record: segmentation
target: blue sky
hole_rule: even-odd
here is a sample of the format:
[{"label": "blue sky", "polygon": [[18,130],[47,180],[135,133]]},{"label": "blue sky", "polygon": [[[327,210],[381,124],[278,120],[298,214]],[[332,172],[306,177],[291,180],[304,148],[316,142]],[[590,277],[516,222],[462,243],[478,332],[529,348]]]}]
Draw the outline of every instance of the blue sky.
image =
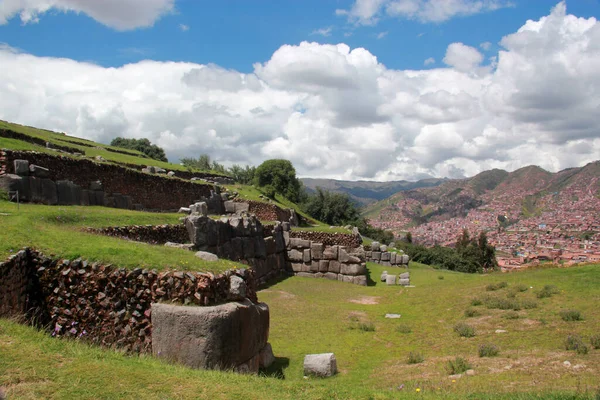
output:
[{"label": "blue sky", "polygon": [[600,159],[600,41],[600,0],[244,0],[232,1],[172,0],[0,0],[0,119],[51,129],[106,143],[117,137],[147,138],[164,148],[170,161],[207,154],[225,164],[257,164],[272,157],[292,160],[300,176],[346,179],[388,180],[470,176],[491,168],[513,170],[533,163],[553,172]]},{"label": "blue sky", "polygon": [[[350,9],[353,2],[338,0],[265,1],[228,0],[222,1],[180,0],[175,3],[175,10],[161,17],[153,26],[126,31],[116,31],[81,13],[52,11],[41,17],[38,23],[23,24],[17,16],[4,25],[0,25],[0,41],[38,56],[64,57],[114,67],[144,59],[167,61],[187,61],[204,64],[211,63],[242,72],[251,72],[254,62],[265,62],[283,44],[296,44],[306,40],[333,44],[343,42],[352,47],[365,47],[390,69],[421,69],[425,59],[432,57],[438,61],[428,67],[439,66],[448,45],[454,42],[461,42],[477,48],[483,42],[492,42],[491,54],[498,48],[497,43],[505,34],[516,31],[527,19],[539,19],[557,4],[558,0],[512,0],[515,6],[471,16],[459,17],[436,23],[425,23],[414,20],[385,17],[375,26],[357,26],[336,15],[336,9]],[[568,2],[569,12],[582,17],[600,16],[600,2],[596,0],[572,0]],[[320,30],[331,29],[327,37],[316,32]],[[190,30],[182,31],[181,25],[187,26]],[[386,35],[378,40],[379,33]]]}]

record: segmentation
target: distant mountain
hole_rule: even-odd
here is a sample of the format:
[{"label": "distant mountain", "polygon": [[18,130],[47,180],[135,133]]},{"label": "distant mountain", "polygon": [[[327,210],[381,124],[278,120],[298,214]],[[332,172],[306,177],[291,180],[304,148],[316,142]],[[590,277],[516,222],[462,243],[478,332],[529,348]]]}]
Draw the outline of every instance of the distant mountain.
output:
[{"label": "distant mountain", "polygon": [[391,196],[399,192],[409,190],[427,187],[433,187],[439,185],[447,180],[435,178],[420,180],[415,182],[405,181],[376,182],[372,181],[348,181],[328,179],[324,179],[302,178],[301,180],[309,192],[315,192],[317,187],[330,191],[344,193],[348,194],[352,200],[363,206],[373,203]]},{"label": "distant mountain", "polygon": [[579,168],[571,168],[555,173],[548,172],[537,166],[528,166],[512,172],[496,169],[485,171],[471,178],[456,180],[449,180],[434,187],[406,190],[395,194],[385,199],[368,205],[362,214],[371,219],[374,225],[399,231],[430,222],[466,217],[473,210],[486,210],[502,215],[507,215],[512,221],[539,215],[543,212],[551,212],[558,209],[563,209],[565,204],[571,202],[577,207],[586,207],[587,202],[579,201],[584,198],[596,197],[600,196],[600,160]]}]

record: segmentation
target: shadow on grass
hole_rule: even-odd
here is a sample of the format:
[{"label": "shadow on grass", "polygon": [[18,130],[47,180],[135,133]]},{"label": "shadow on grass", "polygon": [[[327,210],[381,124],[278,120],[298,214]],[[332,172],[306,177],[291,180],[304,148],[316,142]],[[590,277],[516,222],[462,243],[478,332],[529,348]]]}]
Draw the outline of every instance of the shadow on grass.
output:
[{"label": "shadow on grass", "polygon": [[367,286],[371,287],[376,285],[376,281],[373,280],[371,276],[372,272],[370,268],[367,265],[366,271],[367,269],[367,275],[366,273],[367,281]]},{"label": "shadow on grass", "polygon": [[288,271],[283,271],[281,275],[278,277],[274,278],[270,280],[264,284],[257,287],[257,290],[262,290],[270,288],[270,287],[278,284],[291,277],[293,277],[293,273],[292,273]]},{"label": "shadow on grass", "polygon": [[272,365],[268,368],[260,370],[259,376],[266,377],[274,378],[284,380],[285,378],[284,370],[289,366],[290,362],[289,358],[285,357],[275,357],[275,360]]}]

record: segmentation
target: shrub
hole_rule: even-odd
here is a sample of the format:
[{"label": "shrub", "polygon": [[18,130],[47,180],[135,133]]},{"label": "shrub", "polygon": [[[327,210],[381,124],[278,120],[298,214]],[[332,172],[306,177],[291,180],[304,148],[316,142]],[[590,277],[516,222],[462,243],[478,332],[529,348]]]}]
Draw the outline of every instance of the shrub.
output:
[{"label": "shrub", "polygon": [[463,322],[459,322],[454,326],[454,330],[459,336],[463,337],[467,337],[467,338],[476,336],[475,335],[475,329],[471,326]]},{"label": "shrub", "polygon": [[464,313],[465,317],[469,318],[471,317],[475,317],[481,315],[479,311],[476,310],[471,308],[467,308]]},{"label": "shrub", "polygon": [[547,298],[559,293],[559,290],[556,286],[552,285],[546,285],[537,293],[537,297],[541,299],[542,298]]},{"label": "shrub", "polygon": [[507,313],[503,315],[503,318],[511,320],[519,319],[520,317],[520,316],[517,312],[513,311],[508,311]]},{"label": "shrub", "polygon": [[518,301],[506,298],[497,297],[489,296],[483,300],[487,308],[490,309],[512,310],[517,311],[521,309],[521,307]]},{"label": "shrub", "polygon": [[482,305],[482,300],[477,298],[475,298],[471,300],[471,305],[473,306],[477,306]]},{"label": "shrub", "polygon": [[493,284],[489,284],[486,286],[486,290],[489,291],[495,291],[500,289],[505,288],[508,286],[507,282],[498,282],[500,283]]},{"label": "shrub", "polygon": [[579,354],[587,354],[589,350],[587,346],[583,341],[580,336],[572,334],[571,334],[569,335],[568,335],[565,341],[565,346],[566,350],[574,350]]},{"label": "shrub", "polygon": [[425,360],[424,359],[423,355],[419,352],[412,352],[412,350],[409,354],[407,361],[408,364],[418,364],[423,362]]},{"label": "shrub", "polygon": [[498,355],[499,353],[499,349],[496,345],[492,344],[481,344],[479,347],[479,357],[493,357]]},{"label": "shrub", "polygon": [[513,290],[520,292],[524,292],[528,290],[529,289],[527,285],[523,284],[518,284],[514,286],[513,285]]},{"label": "shrub", "polygon": [[595,349],[600,349],[600,334],[595,334],[590,337],[591,346]]},{"label": "shrub", "polygon": [[375,331],[375,327],[374,324],[369,322],[370,323],[359,323],[358,325],[358,329],[367,332],[371,332]]},{"label": "shrub", "polygon": [[564,321],[579,321],[583,320],[583,318],[580,312],[576,310],[563,310],[559,312],[559,314]]},{"label": "shrub", "polygon": [[530,309],[537,308],[538,305],[537,302],[531,299],[522,299],[520,304],[523,309]]},{"label": "shrub", "polygon": [[471,369],[471,365],[468,362],[468,361],[461,357],[457,357],[453,360],[449,360],[446,367],[449,375],[461,374],[470,369]]},{"label": "shrub", "polygon": [[9,200],[9,196],[7,191],[3,189],[0,189],[0,200],[8,201]]},{"label": "shrub", "polygon": [[439,280],[444,280],[444,276],[440,275],[438,277]]},{"label": "shrub", "polygon": [[396,330],[397,332],[407,334],[412,332],[412,330],[410,326],[403,324],[396,326]]}]

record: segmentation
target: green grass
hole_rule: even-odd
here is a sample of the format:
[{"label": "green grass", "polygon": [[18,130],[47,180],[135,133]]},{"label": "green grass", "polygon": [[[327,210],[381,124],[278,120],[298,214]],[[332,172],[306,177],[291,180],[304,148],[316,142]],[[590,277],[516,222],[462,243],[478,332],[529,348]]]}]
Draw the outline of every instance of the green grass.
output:
[{"label": "green grass", "polygon": [[[229,373],[194,371],[164,364],[149,357],[128,357],[110,350],[102,350],[65,340],[56,340],[5,320],[0,322],[0,386],[6,386],[11,398],[116,398],[331,399],[383,399],[414,398],[416,389],[420,389],[419,396],[430,398],[523,399],[527,398],[592,399],[598,389],[597,373],[600,369],[600,351],[592,349],[586,355],[566,350],[564,340],[569,331],[587,338],[597,333],[600,322],[600,266],[593,266],[525,271],[509,274],[470,275],[437,270],[411,262],[411,281],[415,288],[390,287],[376,281],[373,286],[363,287],[322,279],[292,277],[277,283],[258,293],[260,300],[269,304],[271,314],[270,341],[285,379],[241,376]],[[527,311],[527,316],[514,320],[503,319],[504,311],[489,308],[483,316],[468,320],[477,329],[477,336],[467,339],[459,337],[451,328],[460,321],[473,296],[484,296],[487,283],[506,281],[511,285],[525,283],[535,289],[519,295],[535,300],[535,290],[551,282],[560,282],[561,295],[540,299],[538,307]],[[303,355],[321,352],[335,352],[340,373],[329,379],[303,379]],[[447,363],[459,356],[474,369],[477,374],[452,381],[448,378]],[[575,325],[561,319],[557,311],[566,308],[580,310],[587,318]],[[493,343],[503,350],[498,356],[479,358],[476,350],[484,343]],[[349,316],[356,316],[357,321],[372,323],[377,328],[373,333],[348,328]],[[407,356],[411,351],[421,353],[425,362],[407,365]],[[378,277],[386,267],[368,263],[371,277]],[[401,320],[386,319],[384,314],[402,311]],[[576,370],[561,365],[566,360],[586,367]],[[409,326],[413,332],[406,334],[398,331],[398,326]],[[495,334],[496,329],[504,329],[507,333]],[[547,320],[546,326],[537,322],[543,318]]]},{"label": "green grass", "polygon": [[41,251],[45,254],[70,259],[81,257],[88,260],[114,264],[118,266],[135,268],[139,266],[161,270],[170,269],[208,271],[217,272],[234,267],[239,264],[224,260],[212,262],[203,261],[195,257],[193,252],[156,245],[152,245],[82,232],[82,228],[112,226],[173,224],[180,223],[181,214],[149,213],[101,207],[63,206],[50,206],[23,204],[17,210],[17,204],[0,200],[0,259],[3,259],[25,247],[30,247]]}]

